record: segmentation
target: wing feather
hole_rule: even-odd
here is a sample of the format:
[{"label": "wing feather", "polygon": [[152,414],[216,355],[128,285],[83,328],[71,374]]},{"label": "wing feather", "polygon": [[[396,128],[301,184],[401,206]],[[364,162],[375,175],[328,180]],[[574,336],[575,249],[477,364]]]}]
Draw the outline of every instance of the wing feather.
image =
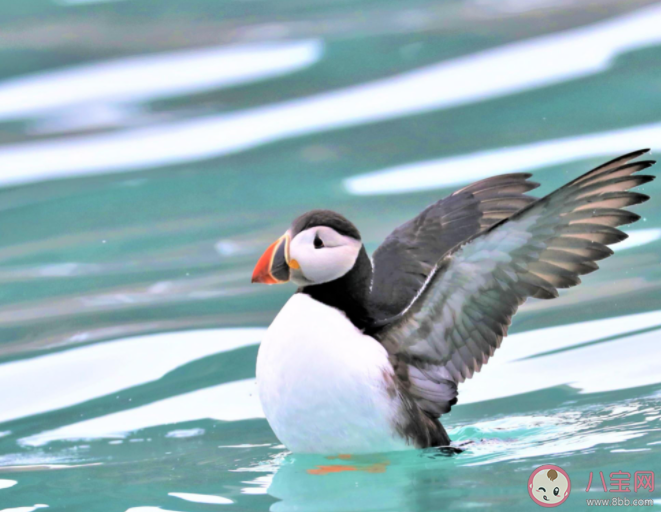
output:
[{"label": "wing feather", "polygon": [[501,221],[534,202],[535,198],[525,194],[539,185],[528,180],[531,175],[526,173],[515,173],[490,178],[474,183],[431,205],[413,219],[394,230],[374,253],[373,258],[374,276],[373,274],[371,301],[372,316],[379,321],[401,313],[414,298],[437,263],[449,250],[483,230]]},{"label": "wing feather", "polygon": [[[518,308],[528,297],[547,299],[558,297],[558,288],[569,288],[581,283],[580,277],[599,268],[596,262],[613,254],[608,245],[624,240],[628,236],[616,227],[637,221],[641,217],[620,208],[642,203],[649,197],[628,190],[652,181],[653,176],[634,174],[651,166],[653,161],[629,162],[646,151],[638,151],[620,157],[589,172],[536,202],[528,204],[460,244],[438,261],[421,289],[404,312],[377,334],[393,357],[399,358],[408,365],[410,390],[421,408],[431,416],[448,411],[456,401],[456,385],[478,372],[499,347]],[[498,206],[489,212],[496,218],[501,212],[499,198],[490,198],[484,202]],[[479,193],[489,189],[491,183],[486,179]],[[506,204],[514,208],[518,201],[510,198]],[[510,186],[507,176],[497,184]],[[515,179],[511,186],[515,188],[522,184]],[[475,191],[469,186],[462,191]]]}]

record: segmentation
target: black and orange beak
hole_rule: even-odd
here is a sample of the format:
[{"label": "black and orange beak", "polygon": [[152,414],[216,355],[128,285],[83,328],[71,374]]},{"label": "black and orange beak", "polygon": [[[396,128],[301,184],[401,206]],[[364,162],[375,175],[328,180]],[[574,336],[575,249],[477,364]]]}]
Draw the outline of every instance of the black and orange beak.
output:
[{"label": "black and orange beak", "polygon": [[253,272],[252,279],[252,283],[275,284],[286,283],[290,278],[289,253],[289,246],[291,238],[288,231],[281,237],[268,247],[258,261]]}]

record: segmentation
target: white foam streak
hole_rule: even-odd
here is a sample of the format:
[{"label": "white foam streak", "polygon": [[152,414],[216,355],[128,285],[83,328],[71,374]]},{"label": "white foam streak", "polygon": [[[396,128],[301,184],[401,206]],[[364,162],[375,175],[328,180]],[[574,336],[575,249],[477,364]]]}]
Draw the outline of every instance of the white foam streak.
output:
[{"label": "white foam streak", "polygon": [[143,406],[95,418],[31,436],[19,440],[19,444],[25,446],[40,446],[54,440],[67,439],[121,438],[133,431],[160,425],[172,424],[209,418],[224,421],[236,421],[264,417],[257,395],[254,379],[246,379],[202,389],[168,398]]},{"label": "white foam streak", "polygon": [[48,505],[42,504],[37,504],[33,506],[28,506],[12,508],[8,508],[0,510],[0,512],[33,512],[38,509],[43,508],[48,508]]},{"label": "white foam streak", "polygon": [[0,393],[0,422],[12,420],[69,406],[159,379],[175,368],[210,355],[259,343],[265,329],[260,328],[248,329],[217,329],[177,332],[142,336],[102,343],[0,365],[0,389],[15,389],[18,382],[21,387],[20,393]]},{"label": "white foam streak", "polygon": [[72,6],[102,3],[119,2],[128,0],[55,0],[56,3],[66,6]]},{"label": "white foam streak", "polygon": [[[586,393],[603,392],[661,383],[661,368],[658,364],[658,350],[659,330],[626,336],[610,341],[579,347],[575,346],[609,337],[661,326],[661,311],[652,312],[536,330],[509,336],[481,372],[460,386],[462,404],[516,395],[562,385],[567,385]],[[543,355],[548,351],[562,351]]]},{"label": "white foam streak", "polygon": [[164,509],[160,507],[154,506],[140,506],[138,507],[132,507],[126,510],[126,512],[178,512],[180,511],[175,511],[168,509]]},{"label": "white foam streak", "polygon": [[191,502],[195,503],[216,504],[230,504],[235,503],[230,499],[219,496],[189,493],[171,492],[167,495],[182,499]]},{"label": "white foam streak", "polygon": [[12,487],[18,483],[17,481],[13,480],[4,479],[0,479],[0,489],[4,489]]},{"label": "white foam streak", "polygon": [[594,74],[605,70],[616,56],[635,49],[661,43],[661,6],[656,5],[616,18],[589,26],[511,44],[451,60],[392,77],[305,98],[231,114],[190,121],[162,124],[157,127],[126,130],[119,133],[80,137],[63,140],[7,146],[0,151],[0,167],[4,170],[0,182],[5,185],[98,172],[119,172],[217,157],[285,138],[457,106],[516,93]]},{"label": "white foam streak", "polygon": [[310,65],[319,60],[323,47],[318,41],[307,40],[298,42],[242,45],[197,49],[131,57],[36,74],[0,82],[0,119],[8,119],[39,115],[71,107],[81,108],[88,104],[141,102],[242,84],[285,74]]},{"label": "white foam streak", "polygon": [[175,430],[167,433],[165,437],[170,438],[186,438],[199,436],[204,434],[206,430],[199,428],[193,428],[195,429]]},{"label": "white foam streak", "polygon": [[612,247],[615,252],[619,252],[633,248],[649,244],[661,239],[661,228],[647,228],[649,229],[631,230],[627,230],[628,238]]},{"label": "white foam streak", "polygon": [[661,149],[661,122],[618,130],[539,142],[515,147],[481,151],[469,154],[413,163],[351,177],[344,181],[345,186],[349,192],[359,195],[389,194],[410,192],[455,186],[503,173],[529,171],[566,163],[581,159],[614,156],[643,148]]},{"label": "white foam streak", "polygon": [[579,434],[569,437],[563,437],[559,439],[549,439],[549,434],[544,434],[544,438],[533,444],[531,439],[527,440],[527,445],[515,450],[511,449],[499,455],[492,456],[487,460],[466,464],[470,466],[492,464],[509,460],[518,460],[524,458],[536,458],[554,456],[566,453],[575,453],[587,450],[599,445],[621,445],[627,441],[645,436],[643,432],[617,431],[606,431],[604,432],[594,432],[587,434]]}]

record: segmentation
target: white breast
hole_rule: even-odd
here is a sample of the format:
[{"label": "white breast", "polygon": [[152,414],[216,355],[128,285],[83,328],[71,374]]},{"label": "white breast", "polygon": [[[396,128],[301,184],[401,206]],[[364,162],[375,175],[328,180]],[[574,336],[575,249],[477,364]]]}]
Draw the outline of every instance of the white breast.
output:
[{"label": "white breast", "polygon": [[376,340],[363,334],[339,311],[323,304],[302,293],[297,293],[288,301],[269,328],[261,344],[257,361],[257,381],[260,399],[267,418],[276,435],[290,450],[300,453],[322,453],[326,454],[382,452],[411,448],[396,432],[394,425],[400,404],[399,399],[388,392],[388,376],[393,374],[385,349]]}]

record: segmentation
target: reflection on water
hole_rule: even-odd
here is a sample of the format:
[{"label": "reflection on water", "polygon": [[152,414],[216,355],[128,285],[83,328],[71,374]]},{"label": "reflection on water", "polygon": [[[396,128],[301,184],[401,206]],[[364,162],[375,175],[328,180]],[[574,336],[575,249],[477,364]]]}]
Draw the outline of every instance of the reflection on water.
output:
[{"label": "reflection on water", "polygon": [[0,512],[32,512],[38,509],[44,508],[48,508],[48,505],[42,504],[37,504],[33,506],[21,507],[19,507],[4,509]]},{"label": "reflection on water", "polygon": [[[46,178],[77,175],[97,171],[125,171],[205,159],[248,149],[266,143],[309,133],[361,124],[476,102],[546,86],[604,71],[617,54],[661,43],[658,27],[661,22],[661,7],[654,6],[626,16],[587,27],[517,43],[378,81],[299,100],[262,107],[242,112],[160,124],[156,127],[142,128],[53,142],[39,142],[0,149],[0,166],[11,171],[0,178],[0,183],[13,184]],[[178,89],[152,88],[146,91],[129,91],[133,97],[179,93]],[[295,69],[290,60],[311,64],[313,48],[292,59],[287,59],[285,69]],[[186,83],[180,86],[181,90],[212,85]],[[108,72],[123,75],[125,71],[123,64],[119,69]]]},{"label": "reflection on water", "polygon": [[[586,485],[589,471],[661,470],[661,368],[658,363],[661,328],[661,184],[643,187],[653,199],[636,210],[643,217],[597,273],[585,277],[583,285],[550,302],[525,303],[501,349],[483,370],[460,388],[460,403],[443,420],[461,453],[450,457],[433,450],[343,458],[290,455],[268,428],[255,392],[254,362],[263,331],[294,289],[251,287],[248,276],[261,249],[297,214],[314,207],[334,207],[357,221],[370,251],[390,230],[460,184],[502,172],[533,170],[550,191],[604,157],[646,146],[660,150],[661,4],[638,0],[626,5],[608,1],[596,11],[590,2],[420,2],[384,16],[361,22],[361,2],[275,3],[213,2],[209,25],[219,38],[198,49],[155,44],[153,27],[204,15],[208,0],[193,3],[69,0],[42,6],[17,4],[11,16],[0,17],[0,30],[23,22],[42,43],[45,31],[87,23],[94,34],[104,28],[97,23],[144,23],[144,41],[134,49],[80,48],[80,56],[47,49],[5,48],[0,89],[0,188],[2,214],[0,252],[0,512],[49,509],[91,512],[196,512],[214,507],[261,511],[422,511],[485,508],[530,510],[525,482],[535,466],[554,462],[568,471],[577,490]],[[260,24],[240,32],[251,8],[259,8]],[[569,498],[577,510],[583,498],[578,491]],[[234,36],[243,44],[218,46]],[[436,32],[426,22],[443,20]],[[540,33],[521,30],[535,23]],[[397,24],[378,26],[393,17]]]},{"label": "reflection on water", "polygon": [[[130,432],[158,425],[169,425],[210,418],[225,421],[235,421],[265,417],[256,395],[255,379],[247,379],[199,390],[157,401],[147,405],[74,424],[19,440],[19,444],[27,446],[39,446],[54,440],[69,439],[83,439],[124,437]],[[169,432],[166,437],[182,437]]]},{"label": "reflection on water", "polygon": [[599,157],[603,159],[628,152],[633,148],[651,148],[655,150],[661,150],[658,142],[661,138],[661,124],[656,123],[647,125],[548,141],[538,142],[524,146],[482,151],[473,154],[449,157],[427,162],[419,162],[357,176],[346,179],[345,186],[349,192],[359,195],[411,192],[466,184],[481,179],[508,172],[528,172],[583,159]]},{"label": "reflection on water", "polygon": [[[470,441],[464,453],[451,457],[432,451],[395,453],[354,457],[348,460],[330,460],[317,456],[289,455],[273,464],[263,465],[261,471],[273,477],[251,480],[250,485],[267,486],[268,494],[283,501],[272,506],[272,511],[307,510],[341,511],[346,510],[436,510],[434,503],[440,500],[450,509],[492,505],[496,498],[500,506],[520,506],[521,499],[516,486],[518,472],[527,479],[531,470],[552,457],[561,466],[570,464],[573,481],[578,488],[586,486],[590,470],[580,471],[594,461],[597,447],[602,446],[608,451],[624,443],[634,446],[642,453],[652,451],[643,439],[659,429],[659,397],[627,402],[601,405],[563,406],[557,409],[546,409],[534,415],[510,416],[453,428],[451,434],[456,441]],[[580,454],[588,460],[574,465],[568,457]],[[553,401],[553,393],[543,393],[538,399]],[[322,475],[316,469],[340,466]],[[581,495],[572,497],[575,507],[581,502]],[[257,465],[244,471],[260,471]],[[386,469],[382,472],[373,469],[381,466]],[[496,465],[509,460],[508,465]]]},{"label": "reflection on water", "polygon": [[191,50],[145,56],[138,56],[77,67],[61,71],[53,71],[7,81],[0,85],[0,119],[15,119],[25,117],[49,116],[65,109],[79,109],[78,116],[85,114],[90,105],[110,103],[127,103],[152,101],[173,96],[189,94],[261,80],[292,72],[313,64],[321,56],[321,44],[315,40],[278,44],[261,44]]},{"label": "reflection on water", "polygon": [[647,385],[661,382],[661,370],[656,363],[659,336],[661,336],[661,311],[536,330],[509,336],[491,363],[483,368],[479,376],[466,382],[461,389],[461,402],[465,403],[515,395],[567,384],[584,392],[593,393]]},{"label": "reflection on water", "polygon": [[625,240],[614,247],[614,250],[619,253],[625,250],[637,247],[651,243],[661,239],[661,229],[657,228],[649,228],[651,229],[634,230],[630,230],[626,233],[630,236]]},{"label": "reflection on water", "polygon": [[57,3],[67,6],[72,6],[97,3],[113,2],[117,2],[127,1],[129,0],[53,0]]},{"label": "reflection on water", "polygon": [[232,504],[233,501],[223,497],[219,496],[203,495],[199,494],[183,493],[172,492],[167,495],[179,498],[184,500],[196,503],[217,504]]},{"label": "reflection on water", "polygon": [[109,342],[0,365],[0,387],[10,389],[13,382],[30,382],[30,386],[25,388],[20,394],[3,394],[0,400],[0,423],[69,406],[159,379],[174,369],[197,359],[257,343],[263,334],[263,329],[221,329],[209,331],[191,331],[139,337]]}]

